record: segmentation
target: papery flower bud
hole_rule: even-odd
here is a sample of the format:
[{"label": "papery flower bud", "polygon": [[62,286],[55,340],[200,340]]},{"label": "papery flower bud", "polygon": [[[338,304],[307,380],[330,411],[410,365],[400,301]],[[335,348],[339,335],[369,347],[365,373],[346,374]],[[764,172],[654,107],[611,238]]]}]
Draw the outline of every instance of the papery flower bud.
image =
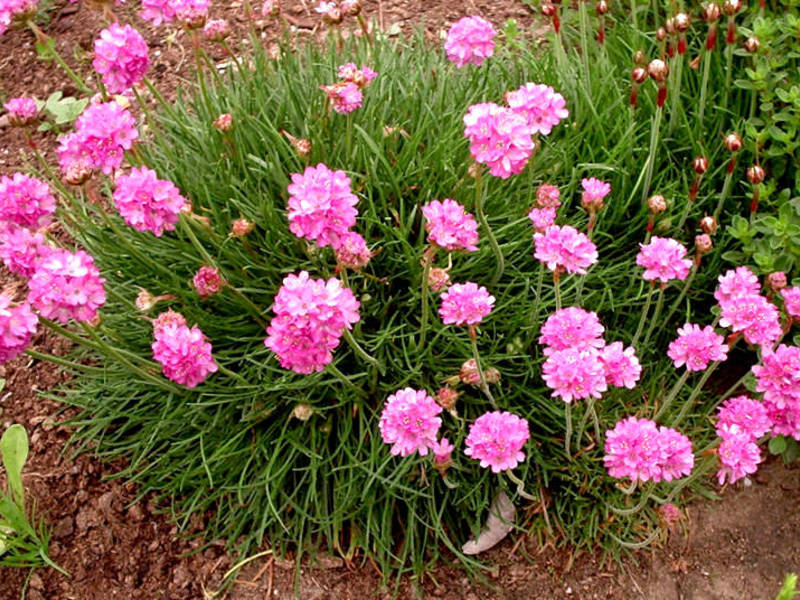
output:
[{"label": "papery flower bud", "polygon": [[295,151],[302,157],[306,157],[310,155],[312,148],[310,140],[303,138],[297,138],[293,136],[285,130],[281,130],[281,132],[290,142]]},{"label": "papery flower bud", "polygon": [[478,370],[477,364],[474,359],[469,359],[462,364],[459,373],[459,378],[461,382],[470,385],[480,385],[480,374]]},{"label": "papery flower bud", "polygon": [[724,13],[728,16],[733,16],[737,14],[741,9],[741,0],[725,0],[722,8]]},{"label": "papery flower bud", "polygon": [[432,291],[437,292],[441,291],[449,287],[451,282],[449,274],[445,269],[437,267],[433,267],[429,270],[428,279],[428,286]]},{"label": "papery flower bud", "polygon": [[90,167],[82,163],[74,163],[69,165],[63,175],[63,180],[68,184],[74,186],[80,186],[91,178],[93,171]]},{"label": "papery flower bud", "polygon": [[145,289],[141,289],[135,301],[136,308],[143,312],[147,312],[151,310],[156,303],[156,298],[149,291]]},{"label": "papery flower bud", "polygon": [[35,100],[25,97],[19,97],[11,99],[2,106],[7,112],[10,125],[17,127],[23,127],[36,121],[39,114],[39,110]]},{"label": "papery flower bud", "polygon": [[443,408],[447,410],[451,410],[455,407],[459,394],[457,391],[449,387],[443,387],[438,390],[435,397],[436,402]]},{"label": "papery flower bud", "polygon": [[703,233],[705,234],[700,234],[695,237],[695,246],[697,253],[701,254],[705,254],[710,252],[713,247],[713,243],[710,235]]},{"label": "papery flower bud", "polygon": [[543,15],[549,17],[554,16],[557,12],[557,8],[554,4],[548,3],[542,4],[541,10]]},{"label": "papery flower bud", "polygon": [[313,414],[313,408],[309,404],[303,403],[298,403],[294,408],[292,412],[292,417],[297,419],[303,422],[308,421]]},{"label": "papery flower bud", "polygon": [[718,21],[721,15],[721,10],[719,4],[713,2],[708,4],[704,7],[702,15],[705,22],[712,23]]},{"label": "papery flower bud", "polygon": [[656,35],[656,39],[659,41],[663,41],[665,40],[667,36],[667,32],[665,28],[661,27],[657,30]]},{"label": "papery flower bud", "polygon": [[494,368],[489,368],[484,371],[484,378],[486,383],[497,384],[501,379],[501,375],[498,369]]},{"label": "papery flower bud", "polygon": [[632,70],[631,76],[632,80],[638,84],[642,83],[647,79],[648,75],[647,71],[644,67],[638,66]]},{"label": "papery flower bud", "polygon": [[692,166],[695,171],[698,175],[703,175],[707,171],[709,164],[708,159],[704,156],[697,156],[693,161]]},{"label": "papery flower bud", "polygon": [[213,126],[217,129],[222,132],[230,131],[233,126],[233,119],[231,114],[227,113],[223,113],[213,122]]},{"label": "papery flower bud", "polygon": [[661,195],[657,194],[648,198],[647,202],[648,208],[652,214],[659,214],[664,212],[667,208],[667,204],[665,198]]},{"label": "papery flower bud", "polygon": [[333,2],[322,0],[315,9],[318,13],[322,14],[323,20],[330,24],[337,24],[341,22],[343,18],[340,8],[335,2]]},{"label": "papery flower bud", "polygon": [[276,16],[280,13],[280,4],[278,0],[265,0],[262,6],[261,13],[264,18]]},{"label": "papery flower bud", "polygon": [[750,37],[745,40],[744,46],[747,51],[751,53],[757,53],[760,48],[760,42],[758,38],[754,37]]},{"label": "papery flower bud", "polygon": [[692,70],[697,70],[699,67],[701,59],[701,55],[697,55],[697,56],[690,60],[689,65]]},{"label": "papery flower bud", "polygon": [[717,230],[717,223],[716,219],[712,216],[706,216],[701,219],[700,223],[700,227],[703,232],[709,235],[714,235]]},{"label": "papery flower bud", "polygon": [[198,294],[203,297],[218,293],[222,288],[224,282],[218,269],[210,266],[202,266],[196,273],[193,278],[192,282]]},{"label": "papery flower bud", "polygon": [[657,82],[661,83],[665,80],[669,72],[669,69],[666,63],[660,59],[653,59],[648,66],[648,71],[651,78]]},{"label": "papery flower bud", "polygon": [[214,19],[208,21],[203,28],[203,36],[208,40],[214,42],[219,43],[226,39],[230,34],[230,25],[225,19]]},{"label": "papery flower bud", "polygon": [[609,9],[609,7],[606,1],[604,0],[599,0],[596,4],[596,11],[598,15],[603,15],[607,13]]},{"label": "papery flower bud", "polygon": [[357,16],[361,11],[361,4],[360,0],[341,0],[340,5],[340,9],[344,17],[345,16]]},{"label": "papery flower bud", "polygon": [[675,29],[679,32],[686,32],[689,28],[691,23],[690,16],[686,13],[677,13],[674,18],[674,23]]},{"label": "papery flower bud", "polygon": [[268,45],[267,49],[267,53],[271,60],[280,60],[282,57],[282,52],[281,48],[279,44],[273,42]]},{"label": "papery flower bud", "polygon": [[642,50],[638,50],[634,53],[633,57],[634,63],[638,65],[642,65],[646,63],[646,55],[644,51]]},{"label": "papery flower bud", "polygon": [[674,17],[670,17],[665,21],[664,28],[667,34],[671,35],[676,32],[676,26]]},{"label": "papery flower bud", "polygon": [[731,152],[735,152],[739,151],[742,147],[743,142],[741,138],[738,133],[733,132],[726,135],[724,139],[724,144],[727,150]]},{"label": "papery flower bud", "polygon": [[788,286],[786,273],[782,271],[771,272],[767,277],[767,284],[772,291],[776,293],[782,289],[786,288]]},{"label": "papery flower bud", "polygon": [[765,177],[765,173],[763,168],[757,164],[750,167],[746,170],[746,176],[749,182],[754,185],[762,183]]},{"label": "papery flower bud", "polygon": [[658,509],[659,521],[668,528],[683,519],[683,515],[679,509],[673,504],[669,503],[663,505]]},{"label": "papery flower bud", "polygon": [[231,231],[231,235],[235,237],[242,237],[246,236],[254,230],[255,224],[243,218],[239,218],[233,222]]}]

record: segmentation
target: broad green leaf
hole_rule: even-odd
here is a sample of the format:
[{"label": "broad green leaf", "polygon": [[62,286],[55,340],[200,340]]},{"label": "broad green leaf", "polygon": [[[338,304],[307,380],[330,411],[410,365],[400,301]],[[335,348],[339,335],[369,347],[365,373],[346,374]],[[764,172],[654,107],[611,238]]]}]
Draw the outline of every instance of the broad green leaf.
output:
[{"label": "broad green leaf", "polygon": [[785,438],[782,436],[778,436],[771,439],[768,444],[768,448],[770,453],[774,455],[782,454],[787,446]]},{"label": "broad green leaf", "polygon": [[24,491],[21,474],[28,455],[29,450],[27,433],[22,425],[12,424],[5,432],[0,440],[0,453],[7,476],[11,496],[20,508],[24,509]]}]

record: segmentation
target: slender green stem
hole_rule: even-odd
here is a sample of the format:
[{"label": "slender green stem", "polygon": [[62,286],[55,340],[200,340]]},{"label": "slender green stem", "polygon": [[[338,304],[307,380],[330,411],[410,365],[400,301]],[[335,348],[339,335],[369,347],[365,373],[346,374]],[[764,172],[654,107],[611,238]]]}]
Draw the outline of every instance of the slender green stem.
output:
[{"label": "slender green stem", "polygon": [[429,278],[432,260],[432,252],[429,250],[423,254],[423,266],[421,298],[421,311],[420,322],[419,343],[418,345],[421,350],[424,347],[426,339],[426,333],[429,317]]},{"label": "slender green stem", "polygon": [[57,50],[54,40],[40,29],[32,20],[28,20],[27,25],[33,32],[41,48],[47,53],[46,56],[53,58],[75,84],[82,93],[88,94],[92,94],[92,89],[88,87],[81,77],[76,74],[66,63]]},{"label": "slender green stem", "polygon": [[564,442],[567,458],[571,460],[572,457],[571,452],[572,422],[572,406],[569,402],[565,404],[565,438]]},{"label": "slender green stem", "polygon": [[366,352],[358,343],[353,336],[351,331],[345,327],[343,331],[343,336],[352,349],[355,351],[358,356],[373,366],[380,368],[380,364],[379,361]]},{"label": "slender green stem", "polygon": [[482,166],[476,164],[475,187],[475,209],[478,220],[482,225],[496,260],[496,267],[490,283],[491,286],[495,285],[499,280],[503,273],[504,269],[504,257],[497,241],[490,227],[483,210],[483,199]]},{"label": "slender green stem", "polygon": [[708,96],[708,85],[710,74],[711,61],[714,53],[706,49],[703,52],[703,73],[700,94],[698,118],[696,126],[698,131],[703,131],[705,110]]},{"label": "slender green stem", "polygon": [[643,205],[646,202],[652,181],[654,166],[656,157],[656,153],[659,137],[659,133],[663,112],[663,106],[657,106],[651,128],[651,134],[647,162],[645,168],[645,178],[643,186],[641,200]]},{"label": "slender green stem", "polygon": [[626,508],[621,508],[615,507],[609,504],[608,507],[612,512],[620,516],[630,516],[635,514],[642,510],[650,498],[649,491],[642,491],[640,499],[638,503],[632,507]]},{"label": "slender green stem", "polygon": [[487,396],[494,409],[498,408],[495,400],[486,381],[482,366],[477,344],[477,333],[474,326],[469,326],[469,335],[474,358],[480,379],[480,389]]},{"label": "slender green stem", "polygon": [[362,397],[366,397],[366,393],[352,382],[331,362],[327,366],[327,370],[337,377],[341,381],[349,388]]},{"label": "slender green stem", "polygon": [[714,218],[718,221],[720,215],[726,199],[729,194],[735,169],[736,156],[732,156],[730,160],[728,171],[726,175],[721,193],[717,205],[713,214]]},{"label": "slender green stem", "polygon": [[728,106],[731,83],[733,63],[733,56],[734,44],[727,44],[725,51],[726,55],[726,73],[724,93],[722,106],[723,110],[726,110]]},{"label": "slender green stem", "polygon": [[630,13],[632,21],[634,31],[639,31],[637,21],[637,11],[636,0],[630,0]]},{"label": "slender green stem", "polygon": [[581,440],[587,423],[590,416],[592,418],[595,430],[595,438],[599,440],[600,434],[599,420],[595,408],[595,398],[589,398],[586,405],[586,408],[582,416],[576,431],[576,442],[580,450]]},{"label": "slender green stem", "polygon": [[690,374],[690,370],[685,369],[681,376],[673,386],[659,409],[654,416],[654,420],[658,420],[668,409],[674,400],[675,398],[686,382]]},{"label": "slender green stem", "polygon": [[695,400],[702,390],[708,379],[720,363],[720,361],[715,361],[709,365],[692,391],[688,399],[683,404],[678,414],[669,426],[675,428],[681,421],[682,421],[690,407],[693,405]]},{"label": "slender green stem", "polygon": [[52,363],[68,369],[73,369],[85,372],[103,372],[102,368],[86,365],[60,357],[55,355],[43,353],[30,349],[26,349],[24,353],[38,360]]},{"label": "slender green stem", "polygon": [[250,386],[252,383],[237,373],[218,363],[217,364],[219,372],[232,378],[235,379],[245,386]]},{"label": "slender green stem", "polygon": [[694,263],[677,299],[673,303],[663,320],[664,323],[669,323],[676,310],[679,308],[688,291],[699,268],[697,264]]},{"label": "slender green stem", "polygon": [[631,345],[635,347],[643,330],[645,321],[648,314],[652,299],[653,292],[655,285],[651,280],[645,302],[639,322],[634,336],[632,340]]},{"label": "slender green stem", "polygon": [[663,307],[665,294],[664,287],[659,288],[658,296],[652,319],[650,320],[650,324],[642,344],[642,347],[646,349],[651,336],[655,329],[657,323],[659,323],[659,318]]},{"label": "slender green stem", "polygon": [[671,87],[672,98],[670,106],[670,120],[668,128],[668,135],[672,135],[678,122],[678,118],[682,108],[680,91],[681,92],[682,73],[684,58],[682,54],[677,54],[673,63],[674,68],[673,83]]},{"label": "slender green stem", "polygon": [[579,10],[579,23],[581,43],[581,55],[584,74],[584,84],[587,90],[591,89],[590,82],[590,77],[589,58],[588,53],[589,49],[588,36],[588,16],[586,6],[586,0],[578,0]]},{"label": "slender green stem", "polygon": [[507,469],[506,473],[511,481],[516,484],[516,491],[519,496],[528,500],[533,501],[539,500],[537,497],[529,494],[524,491],[525,484],[523,480],[516,476],[511,469]]},{"label": "slender green stem", "polygon": [[554,289],[556,308],[556,310],[560,310],[562,305],[561,303],[560,282],[560,274],[555,270],[553,277]]}]

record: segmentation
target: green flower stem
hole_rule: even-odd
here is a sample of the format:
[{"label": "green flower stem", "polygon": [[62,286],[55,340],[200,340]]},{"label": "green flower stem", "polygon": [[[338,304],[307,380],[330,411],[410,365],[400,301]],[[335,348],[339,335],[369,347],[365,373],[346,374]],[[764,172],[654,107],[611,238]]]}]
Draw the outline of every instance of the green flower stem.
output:
[{"label": "green flower stem", "polygon": [[654,167],[656,156],[656,150],[659,138],[659,131],[663,113],[663,106],[658,106],[656,110],[651,128],[651,134],[648,155],[645,170],[645,178],[643,186],[641,200],[643,205],[646,202],[652,181]]},{"label": "green flower stem", "polygon": [[699,268],[699,265],[695,261],[677,299],[673,303],[663,321],[665,323],[669,323],[674,313],[680,306],[688,291]]},{"label": "green flower stem", "polygon": [[630,0],[630,13],[634,30],[638,31],[637,16],[637,11],[636,0]]},{"label": "green flower stem", "polygon": [[347,342],[357,355],[374,367],[380,368],[380,362],[365,351],[354,338],[351,331],[345,327],[343,331],[343,336]]},{"label": "green flower stem", "polygon": [[[530,317],[531,331],[530,336],[535,337],[539,327],[539,311],[541,304],[541,298],[544,275],[545,265],[540,262],[535,293],[534,305]],[[529,337],[529,344],[530,342],[531,338]]]},{"label": "green flower stem", "polygon": [[662,285],[659,289],[658,296],[652,319],[650,320],[650,324],[642,344],[643,348],[647,348],[647,345],[655,328],[657,323],[659,323],[659,319],[664,303],[665,287]]},{"label": "green flower stem", "polygon": [[525,484],[523,480],[518,477],[514,474],[512,468],[505,471],[511,481],[517,486],[516,491],[519,496],[530,501],[535,501],[539,499],[537,497],[529,494],[524,491]]},{"label": "green flower stem", "polygon": [[681,108],[681,91],[682,73],[684,58],[682,54],[676,54],[673,64],[674,68],[673,82],[670,91],[672,94],[670,119],[668,129],[668,135],[672,135],[678,122],[679,113]]},{"label": "green flower stem", "polygon": [[730,160],[723,186],[717,205],[713,214],[713,216],[719,223],[719,218],[725,201],[729,195],[736,163],[736,155],[733,155]]},{"label": "green flower stem", "polygon": [[423,266],[421,298],[421,307],[420,326],[418,347],[421,349],[425,346],[427,328],[429,317],[429,278],[433,257],[433,247],[429,247],[423,254]]},{"label": "green flower stem", "polygon": [[681,422],[699,394],[710,376],[721,362],[719,361],[715,361],[709,365],[696,385],[687,400],[683,404],[679,413],[669,426],[675,428],[680,422]]},{"label": "green flower stem", "polygon": [[659,529],[655,528],[649,536],[640,542],[625,542],[610,532],[605,532],[621,546],[627,549],[635,550],[644,548],[650,545],[659,535]]},{"label": "green flower stem", "polygon": [[588,15],[586,7],[586,0],[578,0],[579,12],[579,23],[581,43],[581,55],[584,74],[584,84],[586,89],[590,89],[590,74],[589,59],[588,52],[589,48],[588,37]]},{"label": "green flower stem", "polygon": [[586,408],[582,416],[576,431],[576,443],[580,449],[581,441],[587,423],[590,415],[592,419],[595,431],[595,438],[599,440],[600,438],[600,433],[599,420],[595,408],[595,398],[589,398],[586,405]]},{"label": "green flower stem", "polygon": [[642,491],[640,499],[638,503],[632,507],[626,508],[619,508],[609,504],[607,505],[610,510],[617,515],[622,516],[630,516],[635,514],[642,510],[650,498],[649,490],[653,487],[649,486],[647,491]]},{"label": "green flower stem", "polygon": [[690,370],[685,369],[681,376],[673,386],[659,409],[656,413],[653,420],[657,421],[667,410],[670,406],[679,392],[683,387],[687,380],[690,374]]},{"label": "green flower stem", "polygon": [[237,380],[241,384],[247,386],[251,386],[251,382],[246,379],[237,373],[218,363],[217,365],[219,372],[232,378]]},{"label": "green flower stem", "polygon": [[498,407],[486,381],[479,354],[477,343],[477,333],[474,326],[470,325],[468,330],[474,358],[480,379],[480,389],[487,397],[494,408],[497,409]]},{"label": "green flower stem", "polygon": [[48,55],[55,60],[82,93],[88,94],[92,94],[92,89],[88,87],[81,77],[76,74],[66,63],[57,50],[53,39],[42,31],[32,20],[28,20],[26,24],[31,29],[35,36],[39,45],[47,51]]},{"label": "green flower stem", "polygon": [[[733,62],[733,56],[734,44],[728,43],[725,49],[726,59],[726,72],[724,93],[722,105],[722,109],[726,110],[728,106],[731,85]],[[730,17],[731,21],[734,17]]]},{"label": "green flower stem", "polygon": [[363,390],[359,388],[352,382],[331,362],[326,366],[327,370],[333,374],[338,379],[358,395],[363,398],[365,398],[367,394]]},{"label": "green flower stem", "polygon": [[[702,55],[703,57],[703,72],[700,92],[699,109],[697,122],[696,126],[698,131],[702,131],[708,94],[708,85],[710,74],[711,60],[713,56],[713,52],[705,48]],[[716,25],[711,26],[716,27]]]},{"label": "green flower stem", "polygon": [[26,349],[24,353],[35,359],[55,364],[68,369],[73,369],[88,372],[100,373],[104,370],[102,368],[86,365],[63,358],[55,355],[43,353],[30,349]]},{"label": "green flower stem", "polygon": [[553,277],[555,300],[556,306],[556,310],[560,310],[561,308],[560,278],[560,275],[557,268],[554,272]]},{"label": "green flower stem", "polygon": [[572,407],[571,403],[565,403],[565,438],[564,442],[565,448],[565,452],[568,459],[572,460],[571,450],[572,424]]},{"label": "green flower stem", "polygon": [[652,299],[653,292],[655,285],[654,281],[650,281],[649,287],[645,302],[639,322],[634,336],[632,340],[631,345],[635,347],[643,330],[645,321],[648,314]]},{"label": "green flower stem", "polygon": [[494,254],[497,263],[494,273],[490,282],[490,286],[494,286],[498,282],[504,271],[504,257],[497,241],[490,227],[483,210],[482,166],[476,163],[475,188],[475,209],[478,220],[481,224]]}]

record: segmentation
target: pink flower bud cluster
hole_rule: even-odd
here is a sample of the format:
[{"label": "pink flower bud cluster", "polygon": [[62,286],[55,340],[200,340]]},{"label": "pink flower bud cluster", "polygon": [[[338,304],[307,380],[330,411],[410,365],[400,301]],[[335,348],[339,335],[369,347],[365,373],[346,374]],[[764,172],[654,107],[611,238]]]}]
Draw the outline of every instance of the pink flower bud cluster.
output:
[{"label": "pink flower bud cluster", "polygon": [[331,103],[333,110],[341,114],[347,114],[356,110],[362,106],[363,96],[363,91],[378,74],[370,68],[364,65],[360,70],[354,63],[347,63],[339,67],[338,74],[341,80],[333,84],[319,86],[326,93]]},{"label": "pink flower bud cluster", "polygon": [[554,225],[557,214],[557,209],[561,206],[560,197],[560,191],[558,187],[548,184],[542,184],[537,189],[535,206],[529,211],[528,215],[536,233],[544,233],[550,226]]},{"label": "pink flower bud cluster", "polygon": [[477,418],[470,428],[465,443],[466,448],[464,452],[467,456],[479,461],[482,468],[491,468],[492,472],[497,473],[515,468],[526,459],[522,449],[530,436],[529,429],[527,421],[507,411],[495,411],[486,413]]},{"label": "pink flower bud cluster", "polygon": [[27,302],[13,306],[10,297],[3,293],[0,297],[0,365],[15,358],[25,350],[37,329],[38,319]]},{"label": "pink flower bud cluster", "polygon": [[12,177],[4,176],[0,179],[0,229],[5,229],[12,226],[18,226],[31,229],[36,229],[49,225],[56,207],[56,201],[52,194],[48,185],[41,180],[16,172]]},{"label": "pink flower bud cluster", "polygon": [[485,287],[479,286],[473,282],[469,282],[462,284],[458,283],[450,286],[441,296],[442,303],[438,313],[446,325],[454,324],[459,326],[468,325],[472,326],[480,324],[483,318],[491,312],[495,301],[494,297],[489,294]]},{"label": "pink flower bud cluster", "polygon": [[24,126],[36,120],[40,111],[35,100],[27,97],[16,97],[8,100],[3,106],[8,114],[10,123],[15,126]]},{"label": "pink flower bud cluster", "polygon": [[560,226],[554,225],[549,227],[543,232],[536,232],[533,237],[535,248],[534,256],[552,271],[565,271],[569,273],[585,274],[588,268],[597,262],[598,254],[595,244],[585,235],[570,225]]},{"label": "pink flower bud cluster", "polygon": [[678,329],[679,337],[670,343],[667,354],[677,369],[686,364],[687,371],[698,371],[705,370],[711,361],[724,361],[727,357],[728,348],[722,335],[717,334],[710,325],[703,328],[696,324],[686,323],[683,327]]},{"label": "pink flower bud cluster", "polygon": [[340,235],[334,247],[337,263],[342,266],[356,271],[361,269],[367,265],[372,256],[372,252],[368,248],[366,241],[359,233],[352,231],[347,231]]},{"label": "pink flower bud cluster", "polygon": [[604,328],[596,314],[577,307],[568,307],[551,314],[542,326],[539,342],[545,346],[543,353],[547,357],[542,368],[544,382],[553,390],[552,397],[559,397],[565,402],[592,397],[599,399],[609,386],[634,388],[641,374],[641,367],[633,347],[625,348],[621,341],[607,345],[602,337]]},{"label": "pink flower bud cluster", "polygon": [[449,30],[444,44],[444,48],[448,59],[459,68],[472,64],[480,66],[487,58],[493,55],[495,47],[494,39],[497,34],[490,22],[478,16],[469,16],[458,20]]},{"label": "pink flower bud cluster", "polygon": [[598,210],[603,207],[604,198],[610,193],[611,189],[610,184],[596,178],[582,178],[581,185],[583,189],[581,204],[588,210]]},{"label": "pink flower bud cluster", "polygon": [[275,316],[267,329],[265,345],[276,354],[282,367],[304,375],[320,371],[333,360],[332,352],[339,344],[345,328],[350,329],[360,318],[358,311],[360,305],[350,289],[343,287],[339,279],[312,279],[305,270],[297,274],[290,274],[285,278],[272,307]]},{"label": "pink flower bud cluster", "polygon": [[141,232],[149,231],[159,238],[165,231],[174,231],[180,213],[189,204],[172,182],[159,179],[154,171],[144,166],[133,168],[128,175],[118,175],[116,179],[116,188],[113,194],[113,202],[125,222],[130,226]]},{"label": "pink flower bud cluster", "polygon": [[220,292],[224,283],[217,268],[209,266],[201,266],[193,277],[192,282],[198,294],[202,297],[206,297]]},{"label": "pink flower bud cluster", "polygon": [[391,454],[405,457],[416,452],[425,457],[431,449],[436,449],[440,455],[445,453],[449,458],[449,452],[444,448],[438,447],[436,437],[442,421],[439,415],[443,410],[425,390],[417,390],[407,387],[396,392],[388,397],[381,414],[379,425],[383,441],[388,444],[392,444]]},{"label": "pink flower bud cluster", "polygon": [[730,328],[734,332],[741,332],[748,343],[770,348],[782,335],[779,312],[776,306],[760,293],[760,285],[756,276],[746,267],[740,267],[728,271],[719,277],[719,284],[714,294],[720,306],[720,325]]},{"label": "pink flower bud cluster", "polygon": [[450,252],[460,250],[471,252],[477,251],[478,233],[478,225],[475,219],[470,213],[466,212],[463,206],[451,199],[446,199],[442,201],[434,200],[422,206],[422,211],[426,220],[425,228],[428,233],[429,242]]},{"label": "pink flower bud cluster", "polygon": [[671,481],[690,474],[694,465],[694,456],[689,438],[673,429],[657,425],[652,421],[631,416],[618,422],[614,428],[606,432],[604,463],[610,476],[618,479],[629,478],[634,482],[659,481]]},{"label": "pink flower bud cluster", "polygon": [[643,278],[648,281],[656,280],[662,283],[667,283],[675,279],[685,280],[692,265],[692,261],[686,258],[687,248],[675,239],[653,236],[648,244],[640,244],[640,251],[636,258],[636,264],[644,268]]},{"label": "pink flower bud cluster", "polygon": [[188,388],[193,388],[205,381],[209,374],[216,372],[218,368],[212,354],[212,346],[203,333],[197,326],[189,328],[183,316],[168,310],[157,318],[154,323],[154,341],[151,345],[154,359],[162,365],[162,373],[169,379]]},{"label": "pink flower bud cluster", "polygon": [[142,80],[149,66],[148,46],[141,34],[129,25],[122,26],[117,23],[113,23],[107,28],[101,31],[99,36],[94,43],[95,57],[93,61],[93,66],[101,76],[102,81],[109,93],[114,94],[120,94]]}]

